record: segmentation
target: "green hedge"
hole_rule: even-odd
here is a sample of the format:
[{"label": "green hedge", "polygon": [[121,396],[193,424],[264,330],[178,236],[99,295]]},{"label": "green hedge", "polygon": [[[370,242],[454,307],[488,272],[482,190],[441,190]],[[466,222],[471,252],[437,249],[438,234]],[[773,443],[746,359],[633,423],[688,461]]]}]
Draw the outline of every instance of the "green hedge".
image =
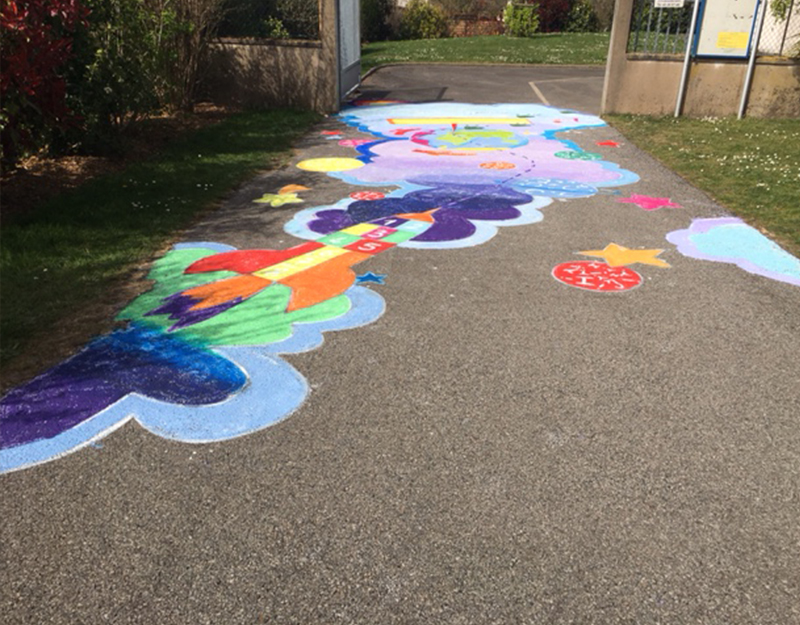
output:
[{"label": "green hedge", "polygon": [[401,20],[400,33],[401,39],[434,39],[447,37],[449,33],[448,20],[443,10],[437,6],[429,4],[422,0],[412,0],[406,7]]},{"label": "green hedge", "polygon": [[503,20],[507,35],[515,37],[531,37],[538,31],[539,25],[539,8],[537,4],[514,4],[509,2],[504,9]]}]

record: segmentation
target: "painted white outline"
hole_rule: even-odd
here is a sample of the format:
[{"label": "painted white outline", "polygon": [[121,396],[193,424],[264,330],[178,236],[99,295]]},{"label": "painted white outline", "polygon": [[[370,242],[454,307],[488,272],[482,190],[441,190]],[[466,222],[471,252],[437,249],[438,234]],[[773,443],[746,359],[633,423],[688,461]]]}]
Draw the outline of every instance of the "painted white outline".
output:
[{"label": "painted white outline", "polygon": [[528,83],[538,98],[540,99],[541,103],[547,106],[550,106],[550,104],[541,91],[536,85],[533,80]]}]

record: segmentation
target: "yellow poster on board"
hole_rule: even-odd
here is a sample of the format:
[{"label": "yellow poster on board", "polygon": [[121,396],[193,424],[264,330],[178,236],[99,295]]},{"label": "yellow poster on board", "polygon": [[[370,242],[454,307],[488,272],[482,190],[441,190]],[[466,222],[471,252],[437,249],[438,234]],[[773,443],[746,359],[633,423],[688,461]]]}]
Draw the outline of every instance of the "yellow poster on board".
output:
[{"label": "yellow poster on board", "polygon": [[724,49],[746,49],[749,41],[749,32],[720,32],[718,35],[716,44],[717,48]]}]

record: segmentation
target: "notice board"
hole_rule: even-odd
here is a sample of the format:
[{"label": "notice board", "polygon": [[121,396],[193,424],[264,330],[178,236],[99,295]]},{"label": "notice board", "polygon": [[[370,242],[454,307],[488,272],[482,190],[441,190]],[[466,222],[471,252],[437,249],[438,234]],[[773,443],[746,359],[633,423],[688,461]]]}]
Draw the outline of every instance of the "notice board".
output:
[{"label": "notice board", "polygon": [[759,0],[703,0],[700,28],[695,51],[696,56],[708,56],[738,58],[743,58],[747,57],[754,22],[756,17]]}]

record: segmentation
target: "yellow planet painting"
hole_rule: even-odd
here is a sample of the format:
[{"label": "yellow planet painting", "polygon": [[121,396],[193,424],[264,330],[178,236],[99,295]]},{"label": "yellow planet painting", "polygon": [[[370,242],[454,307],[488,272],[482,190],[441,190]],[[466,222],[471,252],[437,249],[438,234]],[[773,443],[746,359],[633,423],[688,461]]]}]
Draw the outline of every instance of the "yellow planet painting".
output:
[{"label": "yellow planet painting", "polygon": [[317,158],[305,160],[297,164],[297,167],[303,170],[317,172],[338,172],[356,169],[364,166],[364,163],[354,158],[334,157],[328,157],[326,158]]}]

